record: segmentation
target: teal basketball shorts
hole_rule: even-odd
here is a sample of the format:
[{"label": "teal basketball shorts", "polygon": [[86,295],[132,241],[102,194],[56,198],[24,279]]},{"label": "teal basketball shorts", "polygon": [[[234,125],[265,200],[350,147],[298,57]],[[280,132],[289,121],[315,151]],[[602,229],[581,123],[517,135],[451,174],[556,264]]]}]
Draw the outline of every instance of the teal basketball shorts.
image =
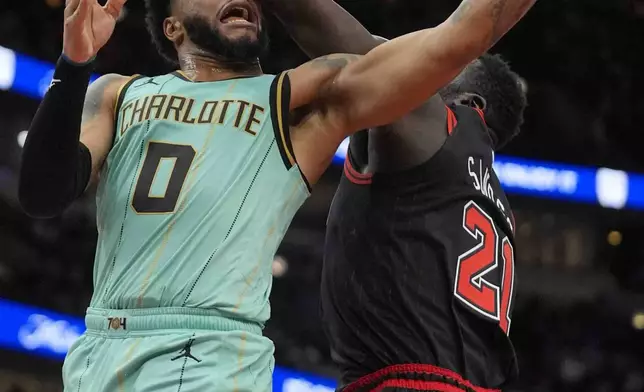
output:
[{"label": "teal basketball shorts", "polygon": [[87,330],[73,345],[67,355],[63,368],[64,392],[271,392],[274,363],[274,346],[271,340],[263,336],[260,327],[256,324],[225,318],[206,310],[185,308],[160,308],[129,310],[113,310],[89,308],[86,317]]}]

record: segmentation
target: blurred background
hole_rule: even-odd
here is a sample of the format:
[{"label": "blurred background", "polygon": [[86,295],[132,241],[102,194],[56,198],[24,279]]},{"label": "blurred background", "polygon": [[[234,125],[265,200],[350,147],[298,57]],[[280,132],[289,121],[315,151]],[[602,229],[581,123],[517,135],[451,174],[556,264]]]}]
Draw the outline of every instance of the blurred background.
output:
[{"label": "blurred background", "polygon": [[[491,51],[503,54],[527,83],[530,104],[522,134],[498,157],[495,169],[510,197],[517,221],[517,299],[511,333],[520,360],[521,378],[508,392],[564,391],[621,392],[644,391],[644,176],[644,160],[641,144],[644,120],[644,0],[541,0],[522,23]],[[22,213],[16,201],[16,183],[25,131],[50,80],[52,67],[61,50],[63,0],[0,1],[0,392],[61,391],[60,370],[65,351],[82,330],[82,319],[92,291],[92,269],[96,237],[94,195],[90,192],[58,219],[33,221]],[[318,292],[325,219],[340,173],[338,165],[330,169],[294,222],[273,262],[275,280],[272,297],[272,318],[265,331],[276,343],[275,391],[292,392],[333,391],[335,373],[318,317]],[[376,34],[390,38],[442,22],[458,4],[458,0],[342,0],[342,4]],[[112,40],[98,55],[97,73],[158,74],[170,71],[158,56],[143,26],[143,0],[129,0]],[[271,18],[271,53],[263,62],[267,73],[293,67],[307,60]]]}]

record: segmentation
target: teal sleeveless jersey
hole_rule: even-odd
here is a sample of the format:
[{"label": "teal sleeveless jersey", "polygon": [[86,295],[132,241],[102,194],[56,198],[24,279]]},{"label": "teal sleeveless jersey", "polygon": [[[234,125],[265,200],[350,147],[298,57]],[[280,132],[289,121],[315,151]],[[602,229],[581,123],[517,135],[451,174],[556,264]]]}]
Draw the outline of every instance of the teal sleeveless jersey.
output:
[{"label": "teal sleeveless jersey", "polygon": [[287,75],[252,77],[213,82],[192,82],[178,72],[158,77],[134,77],[119,92],[114,144],[102,170],[97,195],[97,213],[98,241],[94,270],[94,293],[90,307],[113,309],[128,309],[162,307],[184,307],[212,309],[224,316],[263,324],[270,316],[269,296],[272,284],[272,259],[295,213],[309,195],[309,189],[296,164],[291,149],[287,120],[290,89]]}]

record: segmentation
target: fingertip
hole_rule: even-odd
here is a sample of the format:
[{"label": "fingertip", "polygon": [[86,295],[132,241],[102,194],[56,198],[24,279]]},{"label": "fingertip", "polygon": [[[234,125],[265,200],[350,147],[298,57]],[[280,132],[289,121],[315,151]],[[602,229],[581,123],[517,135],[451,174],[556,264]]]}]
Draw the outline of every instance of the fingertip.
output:
[{"label": "fingertip", "polygon": [[66,0],[65,3],[65,12],[67,16],[74,14],[78,9],[80,4],[80,0]]},{"label": "fingertip", "polygon": [[105,5],[104,8],[106,11],[116,19],[120,16],[120,14],[122,11],[123,7],[127,0],[108,0]]}]

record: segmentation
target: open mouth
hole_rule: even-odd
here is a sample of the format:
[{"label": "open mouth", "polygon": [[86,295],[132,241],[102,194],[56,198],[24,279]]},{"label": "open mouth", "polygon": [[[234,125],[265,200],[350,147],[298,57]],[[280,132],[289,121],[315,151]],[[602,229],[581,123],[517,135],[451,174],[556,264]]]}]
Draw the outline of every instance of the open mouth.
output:
[{"label": "open mouth", "polygon": [[249,7],[245,5],[233,5],[224,11],[221,22],[225,24],[252,24],[253,20],[251,11]]}]

